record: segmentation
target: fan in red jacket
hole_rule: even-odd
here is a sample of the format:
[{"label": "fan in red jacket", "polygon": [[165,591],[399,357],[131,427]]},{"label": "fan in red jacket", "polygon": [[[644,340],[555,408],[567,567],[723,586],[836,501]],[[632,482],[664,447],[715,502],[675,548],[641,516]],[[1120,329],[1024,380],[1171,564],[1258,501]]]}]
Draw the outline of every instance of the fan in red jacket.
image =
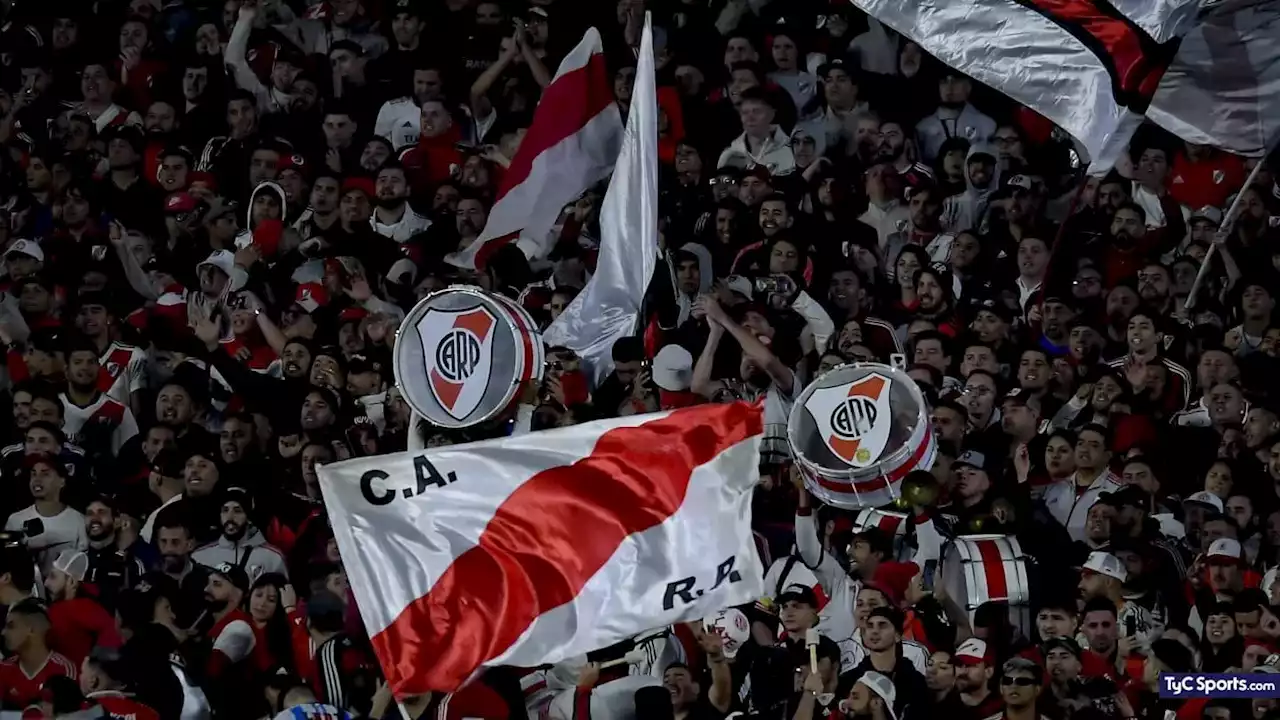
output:
[{"label": "fan in red jacket", "polygon": [[432,192],[437,184],[450,178],[456,167],[461,168],[462,156],[456,146],[463,138],[446,105],[439,100],[430,100],[422,104],[421,115],[421,131],[418,143],[401,154],[400,159],[406,170],[414,193],[421,194]]},{"label": "fan in red jacket", "polygon": [[92,595],[94,591],[91,585],[83,583],[90,565],[87,553],[69,549],[62,552],[53,562],[51,572],[44,582],[50,604],[48,611],[51,627],[48,638],[50,647],[77,665],[86,659],[95,647],[106,649],[119,648],[123,643],[114,618]]}]

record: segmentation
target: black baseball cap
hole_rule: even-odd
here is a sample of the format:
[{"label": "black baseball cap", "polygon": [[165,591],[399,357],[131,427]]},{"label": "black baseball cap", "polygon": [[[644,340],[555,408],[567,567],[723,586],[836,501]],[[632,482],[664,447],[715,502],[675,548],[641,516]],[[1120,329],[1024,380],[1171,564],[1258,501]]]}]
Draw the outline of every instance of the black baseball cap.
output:
[{"label": "black baseball cap", "polygon": [[778,595],[776,601],[779,606],[787,602],[793,601],[806,604],[816,609],[818,606],[818,602],[816,594],[813,588],[799,583],[788,585],[784,591]]}]

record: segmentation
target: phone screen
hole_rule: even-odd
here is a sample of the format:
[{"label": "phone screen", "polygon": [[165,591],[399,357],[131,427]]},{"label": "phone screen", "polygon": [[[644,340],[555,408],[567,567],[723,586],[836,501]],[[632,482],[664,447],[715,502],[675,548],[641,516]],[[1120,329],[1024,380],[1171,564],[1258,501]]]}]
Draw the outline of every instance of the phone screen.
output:
[{"label": "phone screen", "polygon": [[938,560],[926,560],[922,572],[923,585],[925,590],[931,592],[933,591],[936,571],[938,563]]}]

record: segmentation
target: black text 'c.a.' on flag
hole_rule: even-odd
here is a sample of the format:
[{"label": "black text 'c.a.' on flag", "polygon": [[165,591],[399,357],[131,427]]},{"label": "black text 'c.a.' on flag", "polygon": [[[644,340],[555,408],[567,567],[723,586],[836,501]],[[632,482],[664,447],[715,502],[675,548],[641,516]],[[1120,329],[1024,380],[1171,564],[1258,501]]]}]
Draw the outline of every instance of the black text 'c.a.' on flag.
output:
[{"label": "black text 'c.a.' on flag", "polygon": [[392,689],[400,696],[455,689],[484,667],[494,665],[536,666],[569,658],[669,624],[701,618],[729,606],[752,602],[763,594],[763,572],[749,525],[763,423],[759,406],[735,403],[609,420],[447,448],[346,461],[318,468],[324,499],[363,620]]},{"label": "black text 'c.a.' on flag", "polygon": [[1202,0],[853,0],[853,4],[909,38],[944,63],[998,90],[1048,118],[1076,137],[1089,154],[1094,172],[1111,168],[1138,126],[1178,48],[1179,39],[1194,25]]}]

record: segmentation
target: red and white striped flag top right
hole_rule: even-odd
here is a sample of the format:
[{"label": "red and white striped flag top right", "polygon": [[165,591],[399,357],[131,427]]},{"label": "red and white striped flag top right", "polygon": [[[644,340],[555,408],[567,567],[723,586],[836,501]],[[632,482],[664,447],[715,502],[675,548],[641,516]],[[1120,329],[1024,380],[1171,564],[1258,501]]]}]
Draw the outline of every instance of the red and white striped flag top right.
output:
[{"label": "red and white striped flag top right", "polygon": [[704,405],[672,412],[620,418],[453,447],[357,459],[318,468],[322,493],[361,613],[391,688],[399,696],[457,689],[483,667],[497,665],[535,666],[560,661],[672,623],[700,619],[727,607],[753,602],[764,594],[763,571],[751,532],[751,496],[758,477],[758,451],[764,428],[760,406],[736,403]]}]

